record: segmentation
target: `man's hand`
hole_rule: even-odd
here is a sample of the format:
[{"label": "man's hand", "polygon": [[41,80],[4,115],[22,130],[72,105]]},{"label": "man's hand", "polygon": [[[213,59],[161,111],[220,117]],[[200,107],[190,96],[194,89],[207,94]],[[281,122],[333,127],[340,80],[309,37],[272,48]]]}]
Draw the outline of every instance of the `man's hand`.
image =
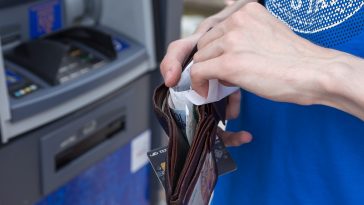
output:
[{"label": "man's hand", "polygon": [[202,35],[206,33],[208,30],[227,18],[233,13],[242,7],[246,4],[250,2],[256,2],[256,0],[239,0],[224,9],[218,13],[204,20],[198,27],[193,35],[186,38],[177,40],[171,43],[170,44],[166,54],[160,65],[161,73],[165,81],[166,87],[172,87],[176,85],[180,77],[182,68],[182,64],[185,59],[190,53]]},{"label": "man's hand", "polygon": [[[249,2],[254,2],[257,0],[240,0],[229,6],[217,14],[210,17],[203,21],[196,31],[192,36],[172,42],[169,46],[166,54],[160,66],[162,75],[164,79],[166,87],[171,87],[175,86],[178,82],[180,78],[182,68],[182,64],[185,59],[190,53],[201,37],[204,34],[210,29],[228,17],[233,13],[242,7]],[[250,142],[252,138],[251,134],[243,131],[237,133],[225,132],[220,129],[217,134],[224,140],[225,145],[230,146],[238,146],[242,144]],[[229,97],[229,102],[226,113],[228,119],[232,119],[237,117],[240,111],[240,92],[237,92]]]},{"label": "man's hand", "polygon": [[224,84],[238,86],[265,98],[277,101],[294,103],[303,105],[320,104],[331,106],[343,110],[364,120],[364,60],[355,57],[338,51],[320,47],[300,37],[293,32],[283,23],[273,16],[263,7],[256,3],[249,3],[201,37],[198,43],[198,51],[194,57],[194,64],[191,69],[192,88],[204,97],[208,93],[208,79],[217,79]]},{"label": "man's hand", "polygon": [[[248,132],[244,131],[236,132],[237,133],[233,132],[224,131],[220,128],[218,128],[217,134],[223,141],[226,147],[227,146],[238,146],[251,142],[252,138],[252,135]],[[240,112],[240,107],[241,97],[240,90],[239,90],[229,96],[229,100],[226,112],[226,117],[229,119],[233,119],[237,118]]]},{"label": "man's hand", "polygon": [[285,25],[272,15],[262,6],[256,3],[249,3],[217,26],[201,37],[198,43],[198,51],[194,57],[194,64],[191,69],[192,85],[193,89],[203,96],[207,95],[209,79],[218,79],[225,84],[238,86],[266,98],[279,101],[292,102],[300,104],[311,104],[318,98],[320,93],[317,93],[317,87],[321,86],[316,77],[320,76],[320,71],[319,67],[323,66],[326,59],[330,57],[330,52],[322,52],[321,48],[301,38],[295,34]]}]

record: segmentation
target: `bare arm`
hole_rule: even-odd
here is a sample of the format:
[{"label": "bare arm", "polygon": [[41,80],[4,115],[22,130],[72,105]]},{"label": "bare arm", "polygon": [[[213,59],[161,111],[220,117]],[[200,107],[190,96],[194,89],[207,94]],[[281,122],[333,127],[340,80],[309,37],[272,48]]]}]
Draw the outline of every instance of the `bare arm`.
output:
[{"label": "bare arm", "polygon": [[338,51],[326,51],[334,54],[335,56],[333,62],[327,62],[327,66],[322,68],[324,74],[320,79],[321,83],[323,86],[323,98],[318,100],[317,104],[322,104],[326,105],[331,106],[344,111],[356,116],[363,120],[364,120],[364,60]]}]

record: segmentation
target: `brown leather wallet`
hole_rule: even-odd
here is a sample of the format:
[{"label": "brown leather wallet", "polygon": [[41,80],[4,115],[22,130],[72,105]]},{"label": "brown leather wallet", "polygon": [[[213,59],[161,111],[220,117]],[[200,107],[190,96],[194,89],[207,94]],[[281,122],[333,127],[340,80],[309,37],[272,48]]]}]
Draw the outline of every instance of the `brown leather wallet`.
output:
[{"label": "brown leather wallet", "polygon": [[227,103],[226,99],[213,104],[208,104],[195,107],[198,115],[197,123],[193,140],[190,146],[185,136],[184,138],[172,114],[168,104],[169,90],[163,83],[155,91],[153,98],[153,104],[155,113],[161,125],[169,137],[166,163],[165,178],[165,185],[166,199],[168,204],[178,205],[193,204],[208,204],[214,187],[216,183],[218,174],[215,156],[214,148],[216,137],[216,132],[219,120],[225,122],[225,108]]}]

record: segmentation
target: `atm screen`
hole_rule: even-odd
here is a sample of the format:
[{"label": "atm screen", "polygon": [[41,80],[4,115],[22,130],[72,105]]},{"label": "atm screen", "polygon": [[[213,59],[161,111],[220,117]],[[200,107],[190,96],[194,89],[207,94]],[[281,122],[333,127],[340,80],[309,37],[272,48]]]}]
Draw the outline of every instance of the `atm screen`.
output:
[{"label": "atm screen", "polygon": [[7,7],[11,7],[26,3],[34,2],[36,1],[40,1],[38,0],[0,0],[0,9],[6,8]]}]

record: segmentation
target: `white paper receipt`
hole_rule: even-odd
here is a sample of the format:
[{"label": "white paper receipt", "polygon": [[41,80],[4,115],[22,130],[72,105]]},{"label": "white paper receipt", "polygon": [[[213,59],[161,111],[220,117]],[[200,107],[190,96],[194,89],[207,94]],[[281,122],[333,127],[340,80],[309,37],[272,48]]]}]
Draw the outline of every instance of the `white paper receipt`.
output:
[{"label": "white paper receipt", "polygon": [[209,80],[209,88],[207,98],[203,97],[191,88],[191,82],[190,71],[193,64],[193,60],[185,69],[181,74],[181,78],[176,87],[171,88],[176,92],[177,92],[181,95],[184,95],[189,101],[195,105],[201,105],[216,102],[231,94],[239,89],[238,87],[229,87],[225,86],[218,82],[218,80],[214,79],[213,80]]}]

